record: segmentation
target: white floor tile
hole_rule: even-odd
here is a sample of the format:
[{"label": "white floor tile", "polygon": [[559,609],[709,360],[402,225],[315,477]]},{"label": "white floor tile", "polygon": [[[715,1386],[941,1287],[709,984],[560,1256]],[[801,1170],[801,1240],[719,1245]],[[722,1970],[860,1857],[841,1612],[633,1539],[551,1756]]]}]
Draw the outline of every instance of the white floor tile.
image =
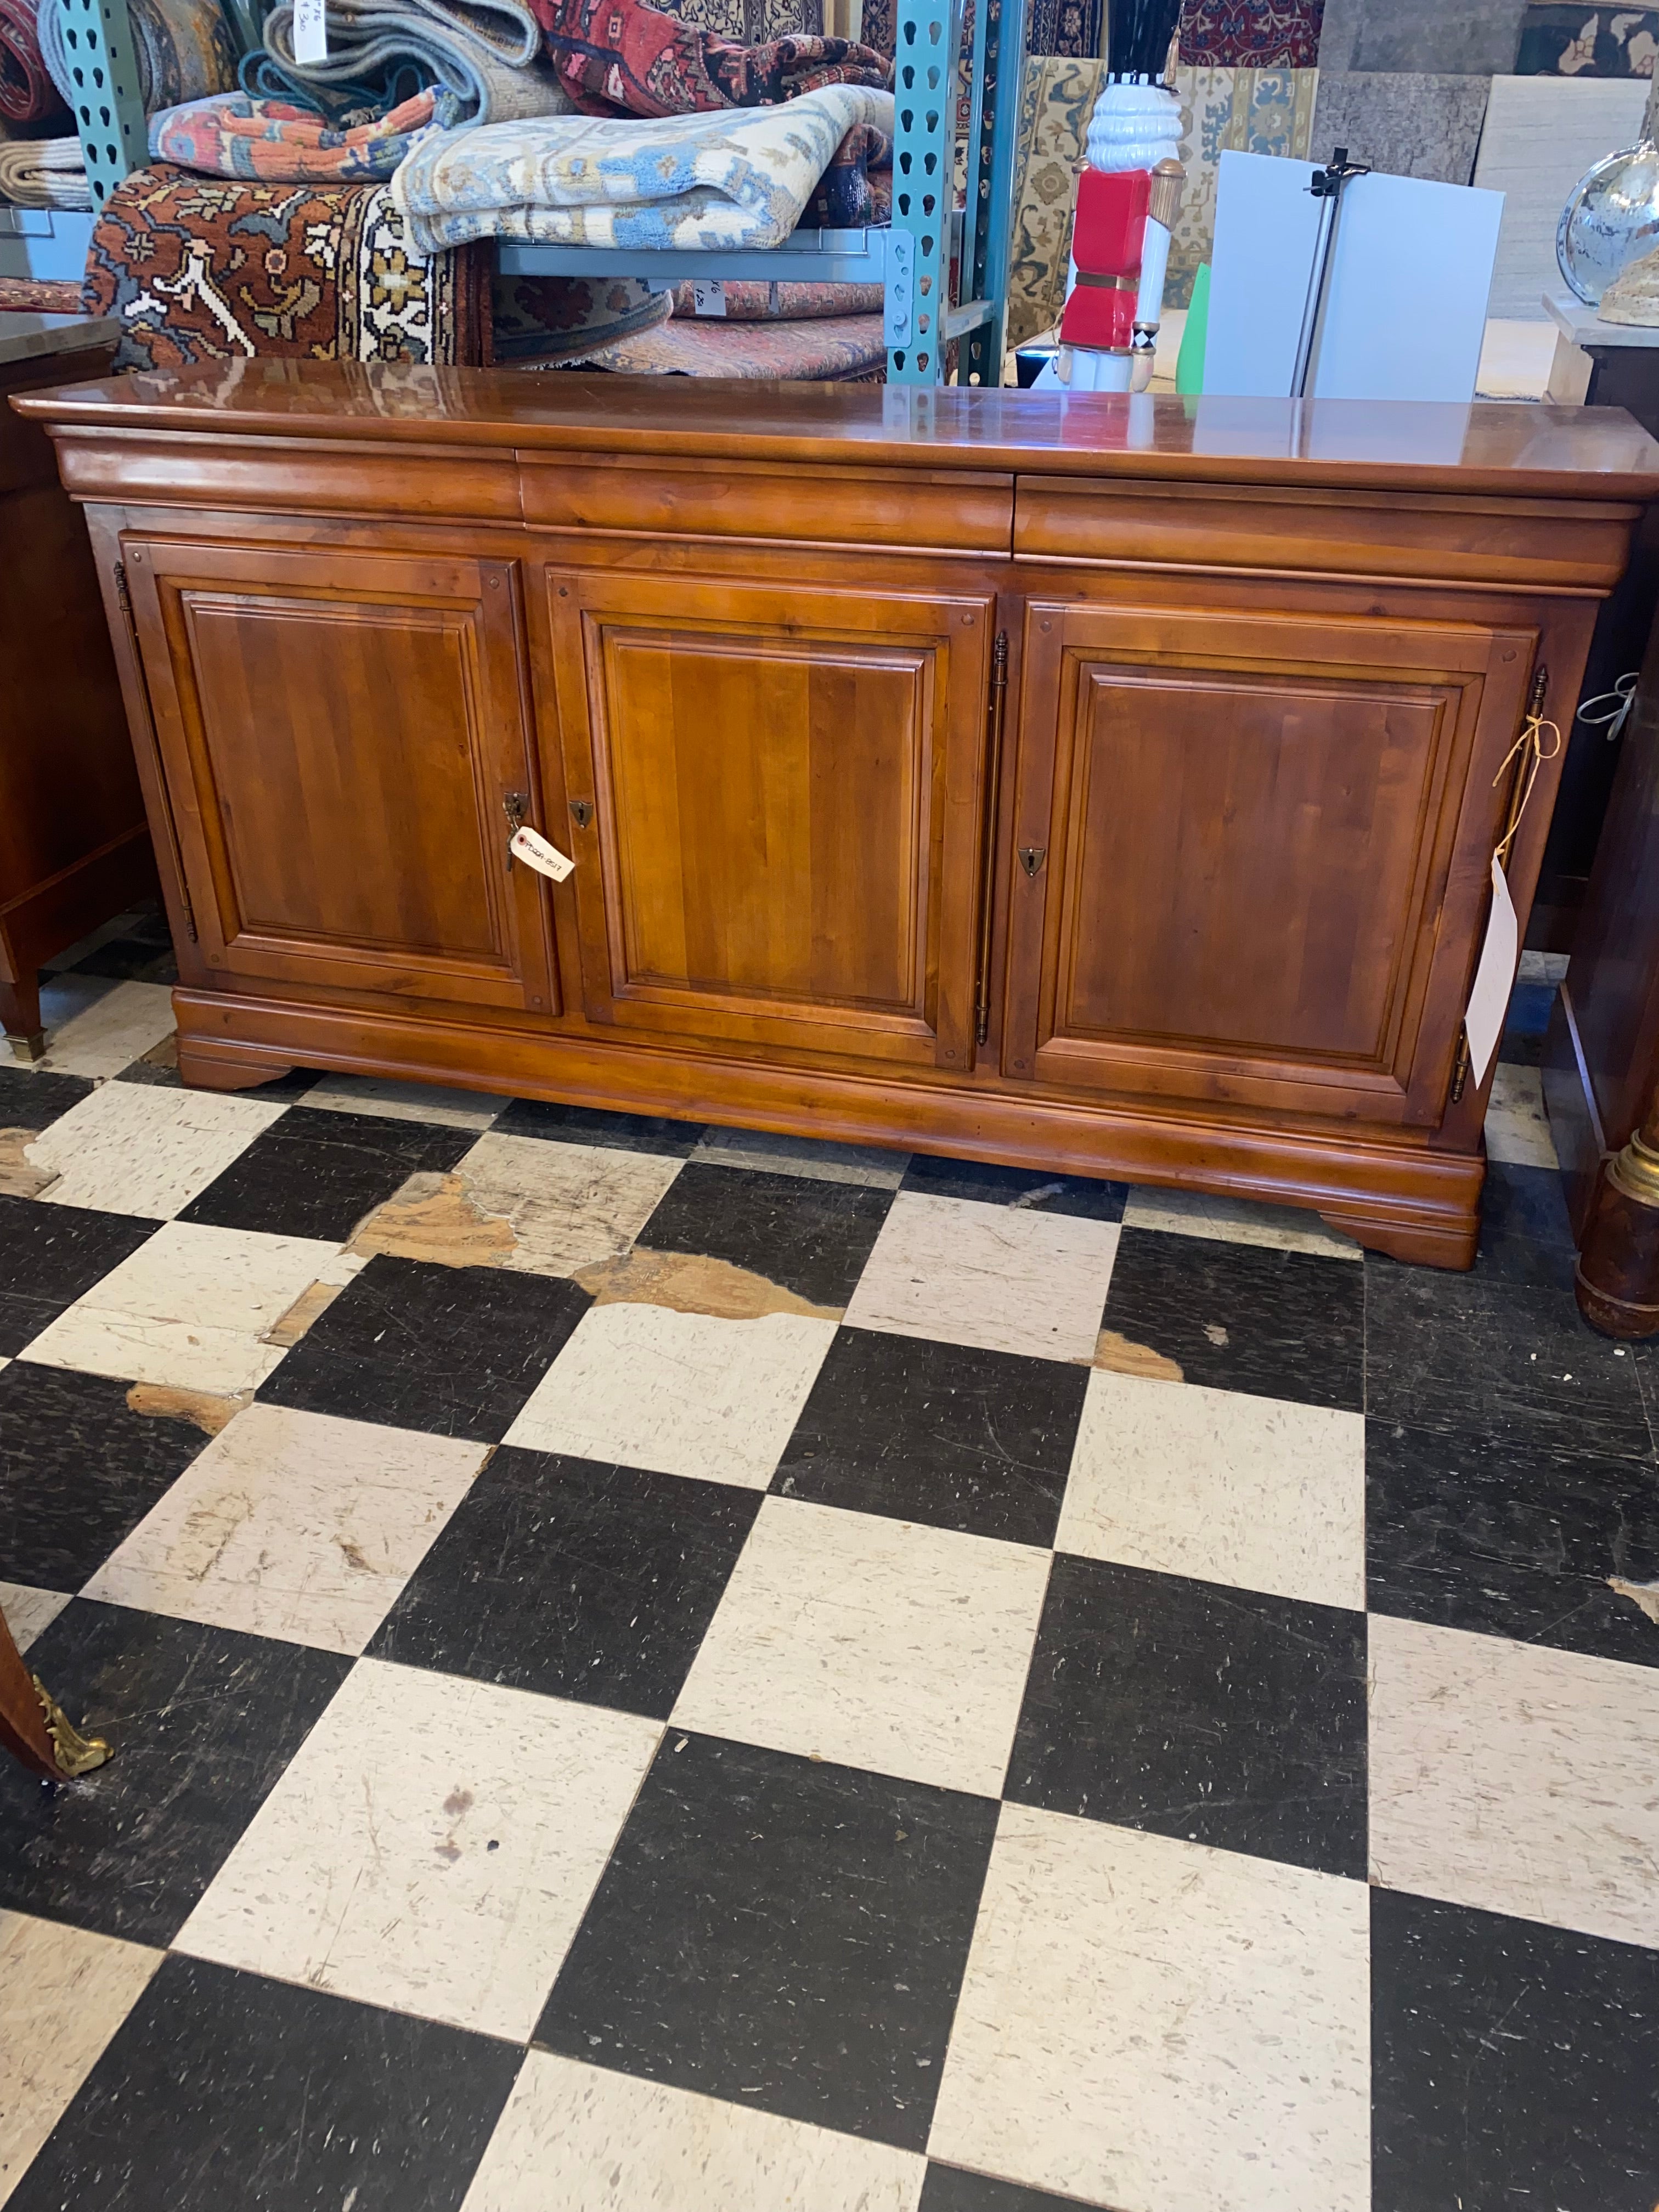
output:
[{"label": "white floor tile", "polygon": [[1528,951],[1522,951],[1520,957],[1517,980],[1521,981],[1547,981],[1559,985],[1566,976],[1569,957],[1566,954]]},{"label": "white floor tile", "polygon": [[306,1109],[320,1109],[421,1121],[482,1132],[490,1127],[509,1103],[505,1097],[478,1092],[358,1076],[337,1075],[326,1077],[304,1093],[301,1103]]},{"label": "white floor tile", "polygon": [[661,1724],[635,1716],[367,1660],[356,1666],[186,1922],[174,1948],[282,1979],[516,2040],[527,2039],[661,1735]]},{"label": "white floor tile", "polygon": [[25,1652],[70,1601],[70,1594],[0,1581],[0,1611],[19,1652]]},{"label": "white floor tile", "polygon": [[1364,1610],[1365,1600],[1364,1420],[1357,1413],[1098,1370],[1090,1376],[1055,1547],[1085,1556],[1311,1601]]},{"label": "white floor tile", "polygon": [[367,1263],[327,1242],[167,1220],[148,1241],[49,1325],[27,1348],[30,1360],[161,1385],[224,1394],[254,1389],[279,1364],[283,1350],[262,1340],[313,1280],[343,1285]]},{"label": "white floor tile", "polygon": [[1123,1214],[1123,1226],[1177,1233],[1206,1239],[1364,1261],[1364,1250],[1356,1241],[1327,1226],[1316,1212],[1193,1192],[1140,1187],[1132,1189]]},{"label": "white floor tile", "polygon": [[1050,1558],[1046,1551],[784,1498],[766,1498],[673,1711],[675,1724],[923,1783],[995,1796],[1001,1790],[1046,1589]]},{"label": "white floor tile", "polygon": [[1557,1169],[1558,1160],[1543,1097],[1540,1071],[1537,1067],[1500,1061],[1495,1070],[1485,1127],[1486,1145],[1490,1158],[1506,1163]]},{"label": "white floor tile", "polygon": [[749,1321],[730,1321],[646,1305],[620,1303],[594,1308],[586,1315],[503,1439],[510,1444],[763,1489],[769,1481],[835,1334],[835,1322],[783,1313]]},{"label": "white floor tile", "polygon": [[9,2200],[21,2178],[162,1960],[162,1953],[61,1923],[0,1911],[0,2204]]},{"label": "white floor tile", "polygon": [[[155,1219],[169,1219],[186,1206],[286,1110],[285,1104],[240,1097],[124,1083],[106,1083],[58,1118],[26,1152],[30,1164],[53,1171],[59,1179],[42,1193],[40,1202],[64,1203]],[[122,989],[158,988],[123,984]]]},{"label": "white floor tile", "polygon": [[350,1654],[362,1650],[477,1475],[488,1449],[476,1443],[257,1403],[241,1412],[216,1437],[94,1576],[84,1595],[154,1612]]},{"label": "white floor tile", "polygon": [[47,1029],[47,1051],[40,1065],[48,1072],[76,1073],[88,1078],[112,1078],[174,1031],[171,986],[134,981],[114,983],[70,975],[58,977],[42,993],[42,1015]]},{"label": "white floor tile", "polygon": [[1659,1948],[1659,1670],[1376,1615],[1370,1620],[1371,1854],[1373,1877],[1389,1887]]},{"label": "white floor tile", "polygon": [[1124,2212],[1370,2212],[1368,1900],[1365,1885],[1244,1856],[1013,1805],[1004,1805],[929,2142],[933,2156]]},{"label": "white floor tile", "polygon": [[485,1216],[508,1219],[517,1243],[500,1263],[513,1269],[562,1276],[628,1250],[681,1170],[678,1158],[491,1133],[483,1135],[456,1165],[473,1210]]},{"label": "white floor tile", "polygon": [[619,2073],[592,2069],[549,2053],[532,2051],[463,2203],[462,2212],[915,2212],[925,2175],[924,2160],[913,2154]]},{"label": "white floor tile", "polygon": [[902,1192],[894,1200],[845,1316],[848,1324],[967,1346],[1069,1361],[1090,1361],[1095,1352],[1119,1233],[1116,1224]]},{"label": "white floor tile", "polygon": [[830,1181],[896,1190],[909,1164],[910,1154],[736,1128],[715,1127],[708,1129],[690,1156],[693,1159],[754,1170],[793,1174],[808,1179]]}]

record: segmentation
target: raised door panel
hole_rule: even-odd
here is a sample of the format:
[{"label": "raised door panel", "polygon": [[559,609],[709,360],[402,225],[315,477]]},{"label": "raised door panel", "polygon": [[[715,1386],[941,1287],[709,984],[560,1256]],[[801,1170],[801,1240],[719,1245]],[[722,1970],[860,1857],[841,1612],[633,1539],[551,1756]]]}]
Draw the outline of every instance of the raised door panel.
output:
[{"label": "raised door panel", "polygon": [[1437,1121],[1443,1107],[1505,780],[1499,772],[1518,724],[1534,635],[1456,624],[1034,604],[1029,610],[1018,790],[1006,1072],[1088,1090],[1215,1098],[1400,1123]]},{"label": "raised door panel", "polygon": [[509,809],[535,811],[515,563],[150,543],[124,548],[198,932],[208,962],[245,974],[483,1005],[544,1010],[554,1005],[543,879],[508,863]]},{"label": "raised door panel", "polygon": [[989,601],[602,574],[550,573],[567,790],[588,825],[574,831],[585,1002],[592,1018],[660,1032],[964,1067],[971,1057]]}]

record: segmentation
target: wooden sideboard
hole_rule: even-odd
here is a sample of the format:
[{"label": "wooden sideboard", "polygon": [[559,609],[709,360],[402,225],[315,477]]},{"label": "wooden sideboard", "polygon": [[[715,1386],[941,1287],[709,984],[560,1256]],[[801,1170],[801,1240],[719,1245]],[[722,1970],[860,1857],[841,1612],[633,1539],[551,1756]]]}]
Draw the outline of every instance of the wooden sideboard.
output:
[{"label": "wooden sideboard", "polygon": [[[1619,412],[1520,405],[1454,408],[713,384],[351,365],[248,363],[28,397],[90,521],[179,954],[180,1068],[195,1085],[246,1086],[300,1063],[1205,1188],[1312,1206],[1366,1243],[1415,1261],[1469,1264],[1482,1183],[1484,1090],[1464,1076],[1460,1030],[1534,672],[1547,670],[1547,707],[1575,699],[1597,605],[1620,578],[1641,504],[1659,493],[1659,446]],[[1525,921],[1559,766],[1542,771],[1509,870]],[[557,887],[507,853],[522,817],[575,860]]]}]

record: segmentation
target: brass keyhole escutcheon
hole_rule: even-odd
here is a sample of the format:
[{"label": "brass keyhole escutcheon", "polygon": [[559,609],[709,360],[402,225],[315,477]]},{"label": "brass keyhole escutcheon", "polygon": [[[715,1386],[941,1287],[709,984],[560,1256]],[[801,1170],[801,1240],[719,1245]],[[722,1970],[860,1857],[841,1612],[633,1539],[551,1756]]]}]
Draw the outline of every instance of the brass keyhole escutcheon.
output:
[{"label": "brass keyhole escutcheon", "polygon": [[1023,868],[1029,878],[1034,878],[1041,869],[1046,858],[1046,848],[1027,847],[1018,848],[1018,859]]},{"label": "brass keyhole escutcheon", "polygon": [[586,828],[592,820],[593,809],[591,802],[585,800],[576,800],[570,803],[569,811],[573,819],[579,828]]}]

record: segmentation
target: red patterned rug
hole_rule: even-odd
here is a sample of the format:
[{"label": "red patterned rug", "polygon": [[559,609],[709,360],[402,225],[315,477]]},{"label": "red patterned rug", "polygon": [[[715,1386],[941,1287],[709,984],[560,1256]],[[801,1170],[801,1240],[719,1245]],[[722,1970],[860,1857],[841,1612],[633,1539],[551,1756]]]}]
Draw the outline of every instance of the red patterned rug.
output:
[{"label": "red patterned rug", "polygon": [[792,34],[755,47],[717,37],[638,0],[531,0],[561,81],[581,112],[599,115],[629,113],[647,117],[778,104],[817,87],[844,82],[881,87],[890,82],[890,64],[871,48],[841,39]]},{"label": "red patterned rug", "polygon": [[1178,32],[1180,62],[1188,67],[1316,68],[1324,0],[1185,0]]},{"label": "red patterned rug", "polygon": [[0,277],[0,313],[79,314],[82,312],[82,285],[71,281],[46,280]]}]

